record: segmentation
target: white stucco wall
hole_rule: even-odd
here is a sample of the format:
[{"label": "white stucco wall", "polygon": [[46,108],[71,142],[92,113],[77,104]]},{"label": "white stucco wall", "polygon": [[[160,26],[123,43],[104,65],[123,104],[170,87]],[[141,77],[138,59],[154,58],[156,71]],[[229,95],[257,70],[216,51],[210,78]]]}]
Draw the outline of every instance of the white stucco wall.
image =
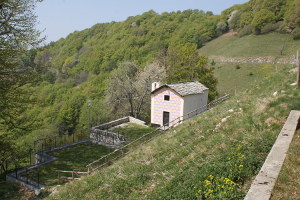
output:
[{"label": "white stucco wall", "polygon": [[208,101],[208,90],[205,90],[203,93],[194,95],[189,95],[184,97],[183,114],[184,115],[199,108],[204,107],[206,107],[202,110],[206,110],[206,108]]}]

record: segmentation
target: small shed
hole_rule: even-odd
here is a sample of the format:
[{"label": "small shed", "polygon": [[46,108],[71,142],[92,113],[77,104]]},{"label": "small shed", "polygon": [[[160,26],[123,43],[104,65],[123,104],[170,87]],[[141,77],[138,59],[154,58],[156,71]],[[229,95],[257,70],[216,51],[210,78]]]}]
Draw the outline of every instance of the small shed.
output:
[{"label": "small shed", "polygon": [[208,93],[209,89],[205,86],[197,81],[191,81],[189,82],[183,82],[168,84],[163,84],[156,82],[152,83],[151,102],[151,124],[159,126],[165,125],[179,117],[183,116],[197,109],[203,109],[203,111],[207,109],[208,97]]}]

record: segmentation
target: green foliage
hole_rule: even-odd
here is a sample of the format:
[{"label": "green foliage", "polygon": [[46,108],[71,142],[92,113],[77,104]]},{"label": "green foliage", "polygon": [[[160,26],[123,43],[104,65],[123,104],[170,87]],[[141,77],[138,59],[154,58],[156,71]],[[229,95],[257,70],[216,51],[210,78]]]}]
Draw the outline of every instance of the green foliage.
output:
[{"label": "green foliage", "polygon": [[167,76],[166,81],[171,83],[172,82],[193,81],[197,80],[209,88],[209,99],[212,100],[217,96],[216,88],[217,80],[214,78],[212,70],[208,67],[208,60],[205,56],[201,56],[197,50],[196,45],[192,44],[187,44],[181,45],[170,46],[168,50],[168,55],[166,59],[167,61]]},{"label": "green foliage", "polygon": [[22,87],[24,85],[36,81],[37,74],[35,72],[36,65],[33,62],[36,51],[34,50],[28,51],[29,48],[35,48],[41,41],[39,38],[39,31],[35,29],[36,17],[33,11],[37,1],[35,0],[21,0],[17,1],[5,0],[0,3],[1,28],[0,33],[0,94],[0,126],[6,126],[6,128],[18,127],[22,127],[21,120],[17,120],[26,107],[32,103],[26,90],[24,91]]},{"label": "green foliage", "polygon": [[[300,18],[300,3],[296,0],[250,0],[250,1],[242,5],[232,7],[222,12],[221,18],[228,19],[229,28],[232,29],[237,30],[242,33],[241,36],[245,35],[250,32],[245,30],[245,27],[249,27],[250,24],[255,28],[253,33],[257,34],[270,32],[278,29],[276,22],[282,22],[285,32],[290,33],[290,31],[294,29],[299,26]],[[273,26],[267,24],[275,24]],[[265,29],[262,31],[263,27]]]},{"label": "green foliage", "polygon": [[296,28],[292,33],[293,39],[295,40],[299,40],[300,38],[300,27]]},{"label": "green foliage", "polygon": [[246,36],[252,34],[254,30],[254,27],[251,25],[247,25],[245,26],[241,29],[239,30],[238,35],[240,37]]},{"label": "green foliage", "polygon": [[260,33],[262,26],[263,28],[266,24],[271,23],[275,21],[275,17],[274,13],[266,9],[263,9],[255,13],[252,23],[252,24],[257,32]]},{"label": "green foliage", "polygon": [[229,28],[235,30],[238,28],[239,23],[241,16],[241,12],[237,10],[236,10],[232,12],[229,19],[228,20]]},{"label": "green foliage", "polygon": [[59,123],[59,130],[60,134],[67,132],[72,135],[75,131],[75,129],[78,124],[82,106],[85,101],[85,97],[78,95],[79,96],[74,96],[69,100],[71,101],[65,102],[65,103],[61,108],[59,113],[57,122]]},{"label": "green foliage", "polygon": [[268,33],[279,30],[282,25],[282,22],[278,22],[274,24],[272,23],[270,23],[266,24],[263,28],[262,26],[261,33],[264,34]]}]

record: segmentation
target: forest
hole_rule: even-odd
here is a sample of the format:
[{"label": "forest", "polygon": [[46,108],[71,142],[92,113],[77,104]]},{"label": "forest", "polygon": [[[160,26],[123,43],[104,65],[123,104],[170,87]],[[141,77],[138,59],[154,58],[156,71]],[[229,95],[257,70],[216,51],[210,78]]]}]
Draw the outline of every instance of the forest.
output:
[{"label": "forest", "polygon": [[[198,51],[205,43],[231,30],[236,31],[240,37],[252,34],[265,34],[274,31],[287,34],[292,34],[294,39],[300,39],[300,2],[296,0],[253,0],[241,5],[236,5],[224,11],[219,15],[199,10],[187,10],[183,11],[158,13],[152,10],[137,16],[132,16],[121,22],[99,23],[90,28],[72,33],[66,37],[43,46],[39,45],[43,42],[39,37],[39,33],[34,27],[36,17],[32,9],[38,1],[32,0],[28,1],[24,0],[19,1],[5,0],[0,3],[1,28],[0,33],[0,67],[0,165],[17,154],[27,151],[35,139],[55,135],[87,133],[90,113],[90,126],[105,122],[115,118],[130,115],[149,122],[150,112],[150,84],[154,81],[161,81],[166,83],[193,80],[197,80],[210,88],[209,99],[212,100],[218,96],[216,88],[217,82],[210,63],[205,55],[200,55]],[[29,17],[23,21],[18,21],[25,13]],[[17,35],[12,34],[9,30],[18,30]],[[13,27],[16,21],[20,23],[18,27]],[[89,108],[87,100],[92,102]],[[15,9],[23,6],[23,10]]]}]

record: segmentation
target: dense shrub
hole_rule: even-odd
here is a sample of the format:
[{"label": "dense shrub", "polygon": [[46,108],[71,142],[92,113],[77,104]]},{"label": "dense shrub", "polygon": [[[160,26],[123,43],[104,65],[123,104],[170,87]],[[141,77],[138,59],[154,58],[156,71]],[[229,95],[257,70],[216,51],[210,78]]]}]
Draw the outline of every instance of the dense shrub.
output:
[{"label": "dense shrub", "polygon": [[300,27],[299,27],[295,29],[294,29],[292,33],[293,39],[295,40],[299,40],[300,38]]},{"label": "dense shrub", "polygon": [[238,36],[241,37],[252,34],[254,27],[251,25],[246,25],[245,27],[238,32]]},{"label": "dense shrub", "polygon": [[266,25],[261,29],[261,33],[264,34],[279,30],[280,26],[281,28],[282,22],[277,22],[279,23],[269,23]]}]

